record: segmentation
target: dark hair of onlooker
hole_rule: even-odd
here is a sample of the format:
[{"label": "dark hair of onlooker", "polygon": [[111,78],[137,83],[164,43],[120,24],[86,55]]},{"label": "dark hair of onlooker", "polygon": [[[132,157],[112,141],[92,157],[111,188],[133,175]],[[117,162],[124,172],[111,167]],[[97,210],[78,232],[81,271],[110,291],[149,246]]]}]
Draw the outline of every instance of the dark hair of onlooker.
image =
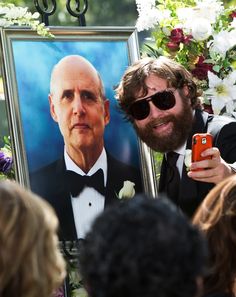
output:
[{"label": "dark hair of onlooker", "polygon": [[197,228],[192,226],[187,220],[167,198],[154,199],[143,195],[139,195],[128,201],[124,201],[114,208],[107,208],[95,221],[91,231],[86,237],[80,256],[80,270],[90,297],[190,297],[197,296],[199,286],[197,280],[203,275],[203,265],[206,253],[205,243]]},{"label": "dark hair of onlooker", "polygon": [[207,239],[209,248],[209,256],[208,271],[204,280],[204,294],[221,293],[228,293],[232,296],[235,296],[236,292],[236,214],[236,175],[233,175],[224,180],[213,188],[206,197],[198,209],[193,219],[194,224],[200,227]]}]

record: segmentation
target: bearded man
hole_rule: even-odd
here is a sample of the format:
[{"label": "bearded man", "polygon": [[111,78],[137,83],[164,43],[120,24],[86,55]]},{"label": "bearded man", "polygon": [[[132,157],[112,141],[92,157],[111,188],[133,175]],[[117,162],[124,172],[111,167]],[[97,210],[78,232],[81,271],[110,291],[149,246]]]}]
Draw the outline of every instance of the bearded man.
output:
[{"label": "bearded man", "polygon": [[[181,65],[171,59],[164,57],[155,58],[145,57],[136,62],[126,70],[116,91],[116,95],[120,105],[126,116],[132,123],[139,137],[154,151],[164,153],[159,184],[159,192],[166,192],[169,198],[176,204],[190,217],[213,186],[226,177],[235,173],[236,167],[236,120],[229,117],[212,115],[202,111],[199,102],[199,93],[191,74]],[[209,156],[210,159],[194,162],[187,169],[184,163],[186,149],[191,149],[192,137],[195,133],[208,133],[213,134],[213,147],[202,152],[203,157]]]}]

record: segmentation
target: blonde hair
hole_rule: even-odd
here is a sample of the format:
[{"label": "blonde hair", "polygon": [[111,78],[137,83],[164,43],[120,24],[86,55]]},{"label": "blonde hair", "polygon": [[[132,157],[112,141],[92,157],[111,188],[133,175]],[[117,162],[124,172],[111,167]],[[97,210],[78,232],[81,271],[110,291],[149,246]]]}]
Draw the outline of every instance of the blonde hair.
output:
[{"label": "blonde hair", "polygon": [[12,296],[25,297],[48,297],[52,295],[53,291],[61,285],[65,276],[65,263],[58,246],[57,230],[58,226],[58,220],[52,207],[45,201],[31,192],[24,189],[15,182],[9,181],[0,181],[0,297]]},{"label": "blonde hair", "polygon": [[224,180],[213,188],[206,197],[196,212],[193,219],[193,224],[198,225],[206,236],[209,248],[209,268],[205,280],[205,294],[216,292],[227,292],[232,293],[233,291],[234,281],[236,277],[236,252],[235,254],[236,246],[236,175],[232,175]]}]

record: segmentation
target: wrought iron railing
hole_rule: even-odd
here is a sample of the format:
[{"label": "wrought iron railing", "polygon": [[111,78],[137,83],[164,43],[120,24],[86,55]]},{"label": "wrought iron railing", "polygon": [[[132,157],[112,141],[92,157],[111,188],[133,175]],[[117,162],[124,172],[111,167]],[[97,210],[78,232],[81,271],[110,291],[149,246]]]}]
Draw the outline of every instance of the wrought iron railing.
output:
[{"label": "wrought iron railing", "polygon": [[[81,0],[83,1],[77,0],[65,0],[66,2],[66,8],[69,14],[74,17],[78,19],[78,22],[79,26],[86,26],[85,14],[86,14],[88,7],[88,0]],[[49,26],[49,17],[53,15],[56,11],[57,7],[57,3],[56,0],[34,0],[35,7],[41,16],[42,22],[47,26]]]}]

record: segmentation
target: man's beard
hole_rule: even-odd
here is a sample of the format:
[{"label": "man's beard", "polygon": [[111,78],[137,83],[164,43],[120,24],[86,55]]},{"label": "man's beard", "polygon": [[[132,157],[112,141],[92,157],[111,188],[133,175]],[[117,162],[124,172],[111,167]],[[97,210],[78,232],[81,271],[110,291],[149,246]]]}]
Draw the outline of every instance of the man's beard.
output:
[{"label": "man's beard", "polygon": [[[192,128],[193,118],[193,112],[191,107],[183,99],[183,109],[179,114],[175,115],[168,115],[164,117],[156,119],[151,120],[144,128],[137,127],[134,122],[134,127],[138,135],[144,143],[146,143],[149,147],[155,151],[159,152],[164,153],[178,149],[187,139]],[[164,123],[173,122],[173,128],[172,133],[165,135],[160,134],[160,135],[154,134],[153,130],[155,126],[162,122],[166,122]]]}]

